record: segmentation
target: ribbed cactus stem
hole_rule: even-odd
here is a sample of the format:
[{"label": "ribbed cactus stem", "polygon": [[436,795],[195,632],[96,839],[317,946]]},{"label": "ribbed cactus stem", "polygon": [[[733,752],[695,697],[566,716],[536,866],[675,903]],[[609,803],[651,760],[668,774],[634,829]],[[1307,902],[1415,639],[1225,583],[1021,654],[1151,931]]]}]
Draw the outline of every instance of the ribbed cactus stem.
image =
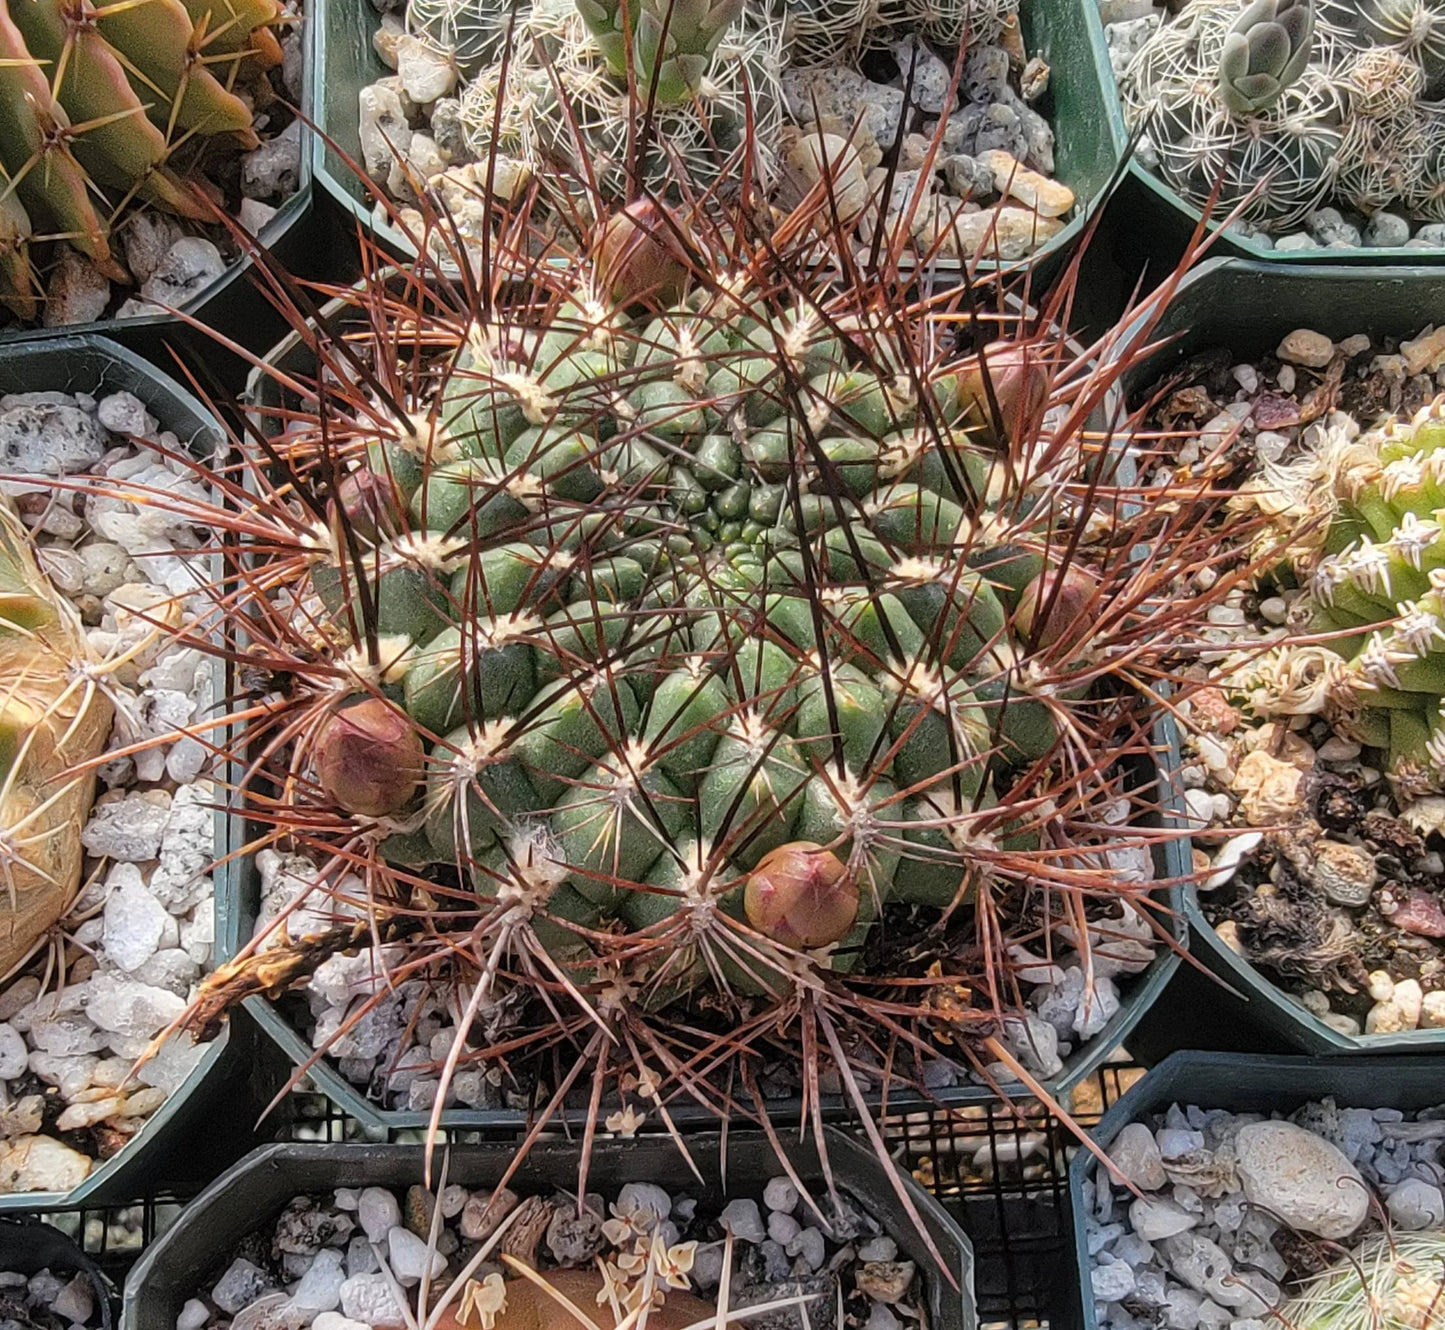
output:
[{"label": "ribbed cactus stem", "polygon": [[104,750],[112,719],[112,705],[85,675],[99,664],[77,615],[40,572],[24,527],[7,500],[0,496],[0,973],[11,969],[54,925],[69,906],[79,882],[81,867],[80,833],[93,800],[95,778],[92,770],[78,770]]}]

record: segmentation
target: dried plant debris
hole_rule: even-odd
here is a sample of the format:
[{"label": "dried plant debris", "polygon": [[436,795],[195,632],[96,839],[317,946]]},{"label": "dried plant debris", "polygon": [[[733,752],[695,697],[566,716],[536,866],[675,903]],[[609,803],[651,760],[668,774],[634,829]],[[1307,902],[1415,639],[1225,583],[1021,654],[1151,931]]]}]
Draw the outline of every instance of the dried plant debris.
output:
[{"label": "dried plant debris", "polygon": [[922,1273],[863,1207],[841,1196],[817,1213],[786,1176],[778,1176],[756,1194],[736,1195],[720,1208],[650,1183],[628,1183],[612,1195],[520,1197],[510,1190],[474,1191],[453,1183],[434,1195],[417,1186],[404,1193],[374,1186],[294,1199],[275,1221],[254,1232],[185,1306],[176,1330],[252,1330],[300,1322],[319,1330],[387,1330],[422,1322],[464,1330],[506,1330],[535,1325],[582,1326],[563,1298],[599,1325],[611,1326],[647,1303],[647,1325],[669,1330],[714,1320],[727,1262],[728,1324],[822,1330],[895,1330],[927,1322]]},{"label": "dried plant debris", "polygon": [[[1262,521],[1256,546],[1275,571],[1264,580],[1236,587],[1210,614],[1197,675],[1213,684],[1183,703],[1185,760],[1180,777],[1195,838],[1202,908],[1228,945],[1262,969],[1322,1020],[1345,1035],[1388,1033],[1445,1025],[1445,918],[1440,799],[1427,750],[1434,695],[1428,681],[1410,682],[1404,658],[1390,668],[1416,693],[1381,692],[1367,681],[1401,608],[1362,605],[1360,623],[1386,626],[1352,639],[1320,616],[1343,613],[1343,602],[1322,611],[1321,580],[1397,538],[1387,530],[1364,542],[1341,527],[1351,494],[1367,492],[1379,437],[1398,438],[1404,456],[1427,435],[1445,379],[1445,337],[1430,327],[1414,337],[1378,345],[1362,334],[1337,343],[1311,329],[1294,330],[1272,355],[1244,364],[1222,351],[1196,356],[1151,390],[1154,423],[1177,437],[1161,439],[1154,482],[1179,485],[1202,480],[1236,491],[1230,505],[1241,518]],[[1422,706],[1422,758],[1371,709],[1386,695],[1407,715]],[[1410,612],[1434,613],[1429,586]],[[1410,569],[1393,583],[1408,598]],[[1409,508],[1409,492],[1395,489],[1393,502]],[[1224,564],[1205,575],[1228,575]]]}]

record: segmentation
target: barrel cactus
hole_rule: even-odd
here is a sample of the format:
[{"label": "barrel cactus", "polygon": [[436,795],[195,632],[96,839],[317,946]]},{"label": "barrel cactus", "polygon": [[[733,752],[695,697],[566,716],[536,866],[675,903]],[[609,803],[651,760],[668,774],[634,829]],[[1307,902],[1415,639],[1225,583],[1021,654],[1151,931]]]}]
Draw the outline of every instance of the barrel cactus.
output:
[{"label": "barrel cactus", "polygon": [[1310,211],[1332,200],[1367,214],[1393,207],[1419,218],[1435,218],[1440,209],[1441,179],[1436,150],[1440,95],[1445,89],[1445,6],[1434,0],[1314,0],[1191,0],[1143,46],[1121,79],[1120,92],[1130,126],[1145,131],[1145,155],[1157,157],[1157,170],[1181,195],[1202,209],[1219,184],[1219,209],[1241,206],[1243,219],[1265,232],[1291,229]]},{"label": "barrel cactus", "polygon": [[1347,45],[1356,50],[1385,49],[1403,54],[1418,67],[1424,79],[1426,97],[1437,100],[1445,91],[1445,5],[1438,0],[1322,0],[1323,20],[1338,30]]},{"label": "barrel cactus", "polygon": [[133,199],[193,219],[209,220],[214,213],[172,163],[177,147],[200,138],[226,138],[244,147],[256,147],[251,107],[233,88],[241,64],[279,64],[281,47],[268,27],[281,15],[277,0],[241,0],[218,9],[208,0],[144,0],[141,4],[93,6],[86,0],[28,0],[0,15],[0,164],[6,181],[0,208],[0,297],[20,318],[33,318],[38,302],[29,252],[32,239],[63,237],[111,280],[128,280],[109,243],[115,207]]},{"label": "barrel cactus", "polygon": [[0,948],[0,972],[9,972],[46,934],[69,906],[79,884],[81,865],[80,834],[94,795],[95,773],[86,765],[106,747],[113,708],[101,688],[97,662],[74,609],[50,584],[38,566],[25,528],[9,502],[0,496],[0,714]]},{"label": "barrel cactus", "polygon": [[683,1095],[714,1108],[765,1103],[763,1053],[781,1056],[810,1100],[828,1063],[860,1109],[863,1078],[924,1085],[924,1064],[940,1059],[1002,1081],[1056,1076],[1067,1048],[1026,994],[1050,982],[1054,954],[1102,967],[1090,993],[1148,965],[1166,930],[1152,908],[1153,846],[1170,833],[1143,825],[1152,680],[1170,677],[1181,627],[1204,613],[1181,570],[1213,556],[1218,534],[1123,487],[1099,420],[1113,381],[1150,343],[1148,318],[1099,365],[1076,364],[1062,337],[972,312],[967,291],[918,301],[901,269],[812,275],[831,246],[826,198],[749,239],[754,212],[713,197],[685,211],[642,200],[609,217],[570,266],[536,263],[520,226],[479,290],[425,249],[405,274],[375,269],[316,326],[292,309],[310,365],[289,358],[263,380],[265,438],[240,436],[209,524],[236,532],[214,593],[219,637],[195,642],[238,662],[233,734],[248,760],[234,780],[275,909],[249,950],[208,979],[191,1017],[198,1029],[238,998],[313,982],[313,998],[364,970],[387,981],[315,1020],[308,1037],[344,1064],[360,1027],[381,1089],[371,1014],[392,995],[440,1003],[446,1026],[428,1032],[440,1116],[453,1078],[529,1066],[557,1108],[586,1087],[624,1131]]},{"label": "barrel cactus", "polygon": [[1313,460],[1314,473],[1332,490],[1333,514],[1324,531],[1322,547],[1307,570],[1315,628],[1334,634],[1327,643],[1344,661],[1330,676],[1327,699],[1338,728],[1388,753],[1387,773],[1404,800],[1445,790],[1445,720],[1440,709],[1445,683],[1445,541],[1439,521],[1440,478],[1445,457],[1445,401],[1438,400],[1410,421],[1391,421],[1353,441],[1338,440]]}]

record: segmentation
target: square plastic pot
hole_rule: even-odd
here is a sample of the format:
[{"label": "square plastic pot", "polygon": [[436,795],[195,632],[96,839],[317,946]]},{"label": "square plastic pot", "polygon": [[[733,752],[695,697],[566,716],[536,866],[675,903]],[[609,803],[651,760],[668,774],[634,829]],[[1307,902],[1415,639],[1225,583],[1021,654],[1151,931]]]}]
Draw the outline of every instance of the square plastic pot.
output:
[{"label": "square plastic pot", "polygon": [[[1173,837],[1154,846],[1155,879],[1164,885],[1152,893],[1178,949],[1161,946],[1150,967],[1133,979],[1116,1013],[1098,1035],[1071,1054],[1060,1073],[1042,1082],[1050,1094],[1062,1100],[1116,1051],[1157,999],[1178,966],[1187,935],[1178,883],[1190,873],[1188,841]],[[290,1019],[279,1003],[261,995],[245,999],[248,1012],[298,1069],[306,1065],[305,1078],[375,1140],[387,1139],[393,1132],[428,1128],[431,1113],[383,1108],[344,1078],[329,1057],[318,1057],[308,1038]],[[253,935],[260,912],[260,875],[253,856],[245,855],[226,865],[216,882],[229,896],[227,917],[234,931],[227,938],[228,954],[234,955]],[[889,1111],[997,1103],[997,1095],[986,1085],[967,1083],[939,1089],[928,1098],[906,1088],[891,1089],[886,1102]],[[1130,773],[1130,788],[1147,804],[1159,810],[1141,820],[1150,827],[1169,823],[1182,806],[1176,791],[1158,779],[1153,760],[1139,760]],[[257,428],[269,437],[282,427],[275,412],[289,405],[275,379],[257,369],[246,395]],[[525,1110],[483,1110],[454,1106],[443,1110],[441,1124],[454,1129],[513,1130],[530,1120]],[[314,356],[299,334],[291,334],[272,350],[265,363],[303,378],[315,372]],[[711,1126],[717,1117],[681,1093],[667,1105],[672,1118],[683,1125]],[[800,1099],[768,1100],[769,1114],[778,1122],[800,1121]],[[850,1102],[832,1095],[823,1099],[823,1113],[829,1121],[849,1121],[855,1114]],[[586,1120],[585,1110],[564,1110],[556,1120],[576,1124]],[[248,842],[243,818],[236,814],[235,844]],[[322,315],[331,316],[347,306],[343,299],[324,305]],[[1132,458],[1121,460],[1121,475],[1129,474]],[[869,1103],[882,1107],[882,1095],[870,1093]],[[1093,422],[1100,433],[1110,428],[1108,420]],[[1023,1085],[1016,1086],[1019,1097],[1027,1095]]]},{"label": "square plastic pot", "polygon": [[[405,1187],[422,1182],[424,1152],[420,1146],[319,1145],[278,1144],[255,1151],[200,1196],[135,1266],[126,1284],[121,1330],[173,1330],[180,1307],[226,1268],[243,1238],[275,1216],[298,1194],[371,1186]],[[906,1191],[958,1287],[954,1290],[943,1278],[897,1196],[885,1169],[866,1147],[840,1132],[826,1131],[826,1152],[839,1192],[864,1206],[897,1242],[902,1256],[917,1263],[925,1279],[930,1324],[936,1330],[974,1330],[973,1253],[967,1237],[937,1201],[908,1177]],[[702,1186],[668,1137],[602,1138],[593,1144],[587,1178],[589,1190],[609,1194],[631,1181],[648,1181],[720,1209],[729,1194],[724,1178],[740,1181],[745,1196],[782,1171],[771,1146],[762,1135],[691,1136],[687,1145],[704,1178]],[[522,1194],[576,1191],[581,1154],[579,1143],[543,1139],[534,1144],[512,1186]],[[514,1146],[451,1146],[447,1180],[473,1189],[494,1188],[514,1160]],[[815,1197],[826,1195],[827,1185],[816,1144],[811,1140],[785,1146],[790,1161]]]},{"label": "square plastic pot", "polygon": [[[220,1030],[188,1077],[115,1156],[98,1164],[80,1185],[68,1193],[17,1192],[0,1195],[0,1213],[115,1205],[164,1189],[183,1194],[196,1189],[256,1143],[255,1124],[281,1083],[281,1061],[243,1016]],[[132,392],[155,418],[198,455],[210,454],[224,439],[220,427],[200,403],[179,384],[125,348],[94,335],[54,335],[0,345],[0,394],[47,390],[89,393],[97,397],[120,390]],[[214,898],[217,963],[231,956],[222,940],[236,931],[228,913],[232,903],[218,871]],[[236,824],[222,808],[215,815],[217,861],[224,860],[234,846],[228,839]],[[227,695],[225,670],[218,661],[217,694]]]},{"label": "square plastic pot", "polygon": [[[1206,262],[1185,279],[1157,327],[1157,338],[1173,340],[1127,375],[1123,390],[1131,400],[1192,355],[1226,346],[1240,363],[1274,351],[1286,335],[1299,328],[1315,329],[1337,342],[1357,333],[1398,338],[1413,336],[1441,317],[1442,278],[1429,269],[1287,266],[1223,258]],[[1247,1050],[1267,1046],[1313,1054],[1445,1050],[1445,1030],[1425,1030],[1361,1037],[1346,1036],[1324,1024],[1223,943],[1202,914],[1195,885],[1183,889],[1183,906],[1189,929],[1191,954],[1221,982],[1214,982],[1189,965],[1179,968],[1172,986],[1138,1030],[1136,1053],[1152,1059],[1185,1046]],[[1164,718],[1159,758],[1171,785],[1177,784],[1180,739],[1174,719]],[[1175,807],[1182,807],[1182,790],[1170,794]]]},{"label": "square plastic pot", "polygon": [[114,1320],[112,1285],[96,1262],[59,1228],[33,1217],[0,1218],[0,1270],[33,1276],[45,1269],[63,1279],[76,1275],[82,1275],[90,1285],[94,1301],[94,1317],[99,1330],[111,1330]]},{"label": "square plastic pot", "polygon": [[[979,262],[977,272],[1030,273],[1039,284],[1057,272],[1119,166],[1122,143],[1111,134],[1109,114],[1116,101],[1103,34],[1092,5],[1078,0],[1020,0],[1020,21],[1026,49],[1050,66],[1050,81],[1043,108],[1055,131],[1056,177],[1076,193],[1075,214],[1066,227],[1028,258],[1005,264]],[[311,140],[314,176],[330,201],[400,258],[415,258],[416,245],[396,227],[374,221],[371,195],[340,155],[362,162],[357,98],[364,87],[391,74],[372,46],[380,17],[370,0],[311,0],[308,10],[315,26],[310,95],[319,134]],[[939,262],[928,269],[938,282],[957,281],[963,265]]]},{"label": "square plastic pot", "polygon": [[[1353,266],[1416,265],[1423,267],[1445,263],[1445,248],[1417,249],[1402,247],[1303,250],[1281,252],[1265,248],[1234,230],[1211,221],[1209,229],[1217,234],[1214,252],[1225,256],[1256,260],[1284,268],[1317,266],[1342,270]],[[1166,248],[1178,257],[1203,215],[1202,210],[1186,200],[1161,177],[1145,167],[1137,158],[1130,158],[1125,169],[1136,187],[1129,196],[1137,215],[1130,218],[1129,233],[1146,233],[1145,246],[1154,249]],[[1104,54],[1101,70],[1103,80],[1105,127],[1100,132],[1107,133],[1119,160],[1128,150],[1129,136],[1108,51],[1107,41],[1097,3],[1092,0],[1082,5],[1094,41]],[[1227,214],[1228,209],[1219,209],[1217,215]],[[1320,206],[1330,206],[1328,198]]]},{"label": "square plastic pot", "polygon": [[[67,336],[103,337],[122,345],[158,365],[173,364],[175,351],[188,351],[225,385],[238,392],[250,365],[176,315],[162,313],[122,319],[107,319],[53,329],[12,326],[0,328],[0,347]],[[329,275],[317,267],[328,260],[317,236],[313,197],[312,101],[314,64],[319,23],[309,3],[303,22],[303,72],[298,186],[254,238],[290,272],[301,277]],[[277,313],[251,279],[252,260],[244,254],[185,305],[182,311],[218,334],[254,351],[260,351],[283,332]]]},{"label": "square plastic pot", "polygon": [[[1176,1102],[1237,1112],[1288,1113],[1309,1102],[1330,1096],[1342,1107],[1421,1109],[1445,1102],[1445,1060],[1420,1058],[1332,1059],[1181,1051],[1155,1067],[1111,1108],[1091,1135],[1095,1143],[1106,1152],[1123,1127]],[[1097,1176],[1099,1165],[1092,1153],[1080,1148],[1071,1162],[1068,1187],[1073,1250],[1063,1256],[1051,1325],[1056,1330],[1096,1330],[1094,1300],[1088,1288],[1089,1265],[1082,1183]]]}]

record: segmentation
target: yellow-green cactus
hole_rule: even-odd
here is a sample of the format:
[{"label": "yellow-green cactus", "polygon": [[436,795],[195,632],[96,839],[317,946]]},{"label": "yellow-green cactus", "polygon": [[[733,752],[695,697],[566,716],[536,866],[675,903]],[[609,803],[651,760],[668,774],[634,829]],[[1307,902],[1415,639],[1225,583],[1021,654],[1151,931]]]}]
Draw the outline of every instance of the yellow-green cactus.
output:
[{"label": "yellow-green cactus", "polygon": [[132,198],[196,220],[212,216],[204,200],[169,164],[174,147],[197,136],[230,136],[241,148],[257,145],[249,104],[230,89],[242,61],[276,64],[281,50],[267,26],[280,16],[277,0],[246,0],[217,7],[211,0],[123,0],[97,5],[89,0],[25,0],[0,12],[0,270],[0,297],[20,318],[34,317],[38,298],[27,251],[31,239],[63,239],[85,254],[108,279],[125,281],[128,275],[112,252],[108,236],[115,213]]},{"label": "yellow-green cactus", "polygon": [[1329,643],[1347,662],[1331,685],[1331,699],[1342,723],[1364,741],[1389,751],[1389,773],[1404,798],[1445,789],[1445,718],[1440,707],[1445,688],[1445,480],[1445,399],[1438,399],[1409,422],[1394,421],[1325,453],[1320,464],[1332,482],[1337,506],[1309,580],[1316,630],[1336,634]]},{"label": "yellow-green cactus", "polygon": [[10,970],[43,937],[70,904],[78,885],[81,867],[80,833],[94,796],[94,771],[74,770],[103,751],[110,729],[113,708],[87,671],[98,663],[74,609],[51,586],[36,563],[26,530],[7,501],[0,499],[0,974]]}]

